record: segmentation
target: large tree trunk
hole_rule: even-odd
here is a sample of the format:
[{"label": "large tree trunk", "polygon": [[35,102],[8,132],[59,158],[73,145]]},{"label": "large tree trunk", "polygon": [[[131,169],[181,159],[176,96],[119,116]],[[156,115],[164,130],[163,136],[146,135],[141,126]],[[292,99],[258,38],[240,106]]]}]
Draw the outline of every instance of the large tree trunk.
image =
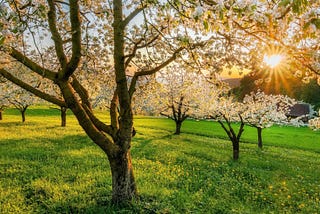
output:
[{"label": "large tree trunk", "polygon": [[[130,153],[131,142],[133,129],[133,118],[131,102],[131,97],[129,93],[125,64],[125,32],[126,20],[123,19],[124,16],[123,11],[123,4],[121,0],[113,0],[113,14],[114,20],[113,24],[114,36],[114,53],[113,51],[115,73],[117,86],[116,90],[118,96],[119,110],[119,128],[117,134],[119,136],[113,136],[114,141],[121,150],[114,156],[109,156],[112,173],[113,183],[113,193],[112,197],[114,203],[130,202],[132,198],[136,196],[137,193],[136,186],[134,179]],[[111,120],[115,120],[117,118],[111,118]]]},{"label": "large tree trunk", "polygon": [[233,142],[232,140],[233,148],[233,160],[237,161],[239,158],[239,141],[235,139],[234,140]]},{"label": "large tree trunk", "polygon": [[182,123],[181,121],[175,121],[176,127],[175,133],[173,134],[178,135],[181,133],[181,129]]},{"label": "large tree trunk", "polygon": [[61,107],[60,112],[61,110],[61,127],[65,127],[66,125],[66,114],[67,108],[65,107]]},{"label": "large tree trunk", "polygon": [[122,152],[118,152],[120,153],[116,156],[114,157],[109,157],[110,164],[112,173],[112,199],[113,203],[117,204],[130,201],[137,195],[137,191],[131,160],[130,150],[129,149],[126,153]]},{"label": "large tree trunk", "polygon": [[261,150],[263,146],[262,141],[262,128],[261,127],[257,127],[258,137],[258,146]]},{"label": "large tree trunk", "polygon": [[[106,137],[106,135],[99,131],[89,116],[91,110],[87,108],[87,112],[77,100],[74,91],[69,83],[61,83],[60,87],[64,97],[67,102],[69,108],[74,114],[78,120],[79,123],[90,138],[107,154],[111,169],[112,175],[112,201],[115,203],[126,203],[131,201],[133,197],[135,197],[137,193],[136,185],[134,180],[132,164],[131,163],[130,149],[132,136],[132,116],[130,111],[127,111],[129,119],[123,116],[120,125],[124,129],[119,129],[114,135],[110,132],[110,137]],[[113,142],[109,141],[111,136],[113,138]]]}]

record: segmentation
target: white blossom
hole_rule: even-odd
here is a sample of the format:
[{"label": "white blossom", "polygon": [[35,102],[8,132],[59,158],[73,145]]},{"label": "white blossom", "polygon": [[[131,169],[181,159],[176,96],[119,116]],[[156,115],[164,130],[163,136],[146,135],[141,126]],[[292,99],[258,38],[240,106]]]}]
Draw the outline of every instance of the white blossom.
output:
[{"label": "white blossom", "polygon": [[263,92],[259,91],[256,93],[252,93],[244,98],[243,102],[246,106],[246,110],[243,114],[243,117],[246,123],[252,126],[257,127],[264,128],[271,127],[275,123],[279,124],[287,122],[287,114],[289,113],[291,105],[296,104],[294,100],[286,96],[280,95],[268,95]]},{"label": "white blossom", "polygon": [[309,127],[314,130],[319,130],[320,128],[320,117],[315,117],[317,118],[311,119],[309,121]]},{"label": "white blossom", "polygon": [[193,15],[194,17],[198,17],[202,16],[202,15],[204,12],[204,10],[202,6],[200,5],[198,5],[195,10],[194,14]]}]

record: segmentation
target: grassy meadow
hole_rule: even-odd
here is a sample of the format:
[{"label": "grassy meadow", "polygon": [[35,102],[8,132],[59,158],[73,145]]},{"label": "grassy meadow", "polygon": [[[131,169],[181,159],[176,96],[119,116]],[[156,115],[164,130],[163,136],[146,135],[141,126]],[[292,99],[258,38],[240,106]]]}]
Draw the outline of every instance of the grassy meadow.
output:
[{"label": "grassy meadow", "polygon": [[[284,127],[274,127],[263,130],[264,146],[263,150],[258,149],[256,143],[256,130],[246,126],[240,146],[240,159],[236,162],[232,161],[232,148],[219,124],[213,122],[188,120],[183,124],[181,136],[173,135],[175,125],[170,119],[147,117],[135,117],[135,126],[137,133],[133,140],[132,157],[140,197],[129,206],[118,207],[111,204],[111,177],[106,155],[88,139],[71,114],[68,115],[66,128],[60,127],[59,111],[42,106],[29,108],[26,113],[26,122],[21,124],[19,112],[13,109],[6,110],[0,123],[0,213],[172,213],[320,213],[320,132],[315,132],[306,128]],[[103,120],[107,120],[107,115],[98,113]]]}]

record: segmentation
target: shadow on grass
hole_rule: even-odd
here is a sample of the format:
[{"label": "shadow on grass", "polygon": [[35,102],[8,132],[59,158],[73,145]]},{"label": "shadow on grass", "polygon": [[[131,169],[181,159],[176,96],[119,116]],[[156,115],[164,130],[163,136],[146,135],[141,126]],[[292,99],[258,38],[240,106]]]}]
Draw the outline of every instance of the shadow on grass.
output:
[{"label": "shadow on grass", "polygon": [[[0,174],[0,183],[8,188],[12,195],[16,195],[23,198],[24,207],[20,208],[30,210],[35,213],[157,213],[156,208],[152,205],[153,196],[143,195],[131,204],[118,206],[111,203],[111,182],[110,169],[105,156],[101,150],[84,135],[66,135],[54,139],[46,138],[34,138],[0,140],[1,149],[0,154],[1,171]],[[152,143],[151,139],[146,143]],[[142,147],[148,147],[144,143]],[[12,200],[9,204],[14,205]],[[139,139],[145,142],[144,139]]]},{"label": "shadow on grass", "polygon": [[[17,130],[17,127],[22,127],[28,129],[34,129],[38,124],[39,126],[39,122],[27,121],[24,122],[24,123],[20,121],[21,122],[16,121],[18,122],[0,122],[0,129],[1,127],[6,128],[14,128],[12,129]],[[48,129],[63,128],[63,129],[66,127],[61,127],[61,125],[57,124],[58,125],[47,126],[46,124],[45,128]]]},{"label": "shadow on grass", "polygon": [[[97,193],[95,197],[95,204],[80,203],[75,200],[73,202],[63,201],[48,205],[42,199],[41,201],[41,196],[46,195],[46,192],[41,191],[37,193],[38,200],[35,202],[38,206],[38,211],[48,213],[83,213],[102,214],[109,213],[107,214],[119,213],[132,214],[141,213],[154,214],[159,213],[157,207],[150,205],[156,203],[156,198],[151,196],[139,196],[139,198],[134,200],[130,203],[122,204],[113,204],[111,201],[111,197],[100,196],[101,193]],[[36,192],[31,192],[32,195]]]},{"label": "shadow on grass", "polygon": [[[60,116],[60,111],[59,109],[54,107],[54,108],[49,107],[47,108],[28,108],[26,111],[26,116],[45,116],[43,117],[52,116]],[[12,108],[8,109],[7,108],[4,112],[4,115],[18,115],[22,114],[19,112],[19,110]],[[71,111],[68,108],[67,113],[67,115],[72,115]]]},{"label": "shadow on grass", "polygon": [[[24,123],[20,121],[12,122],[7,122],[3,121],[1,122],[0,123],[0,127],[6,127],[4,128],[10,127],[21,126],[25,126],[25,123]],[[35,122],[34,125],[36,124]]]}]

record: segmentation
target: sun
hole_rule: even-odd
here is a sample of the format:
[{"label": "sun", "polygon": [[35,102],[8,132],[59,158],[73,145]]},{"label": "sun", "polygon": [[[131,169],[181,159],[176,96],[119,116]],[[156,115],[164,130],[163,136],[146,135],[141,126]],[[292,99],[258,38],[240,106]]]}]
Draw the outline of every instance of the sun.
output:
[{"label": "sun", "polygon": [[290,61],[288,57],[288,54],[286,50],[283,46],[275,44],[265,47],[262,53],[261,66],[261,76],[262,81],[259,87],[264,88],[266,93],[274,94],[278,94],[284,91],[290,91],[291,86],[288,81],[291,77],[290,70]]},{"label": "sun", "polygon": [[281,63],[284,58],[284,56],[279,54],[276,54],[272,55],[264,55],[264,59],[263,60],[265,64],[266,62],[266,66],[267,64],[270,68],[274,68]]}]

